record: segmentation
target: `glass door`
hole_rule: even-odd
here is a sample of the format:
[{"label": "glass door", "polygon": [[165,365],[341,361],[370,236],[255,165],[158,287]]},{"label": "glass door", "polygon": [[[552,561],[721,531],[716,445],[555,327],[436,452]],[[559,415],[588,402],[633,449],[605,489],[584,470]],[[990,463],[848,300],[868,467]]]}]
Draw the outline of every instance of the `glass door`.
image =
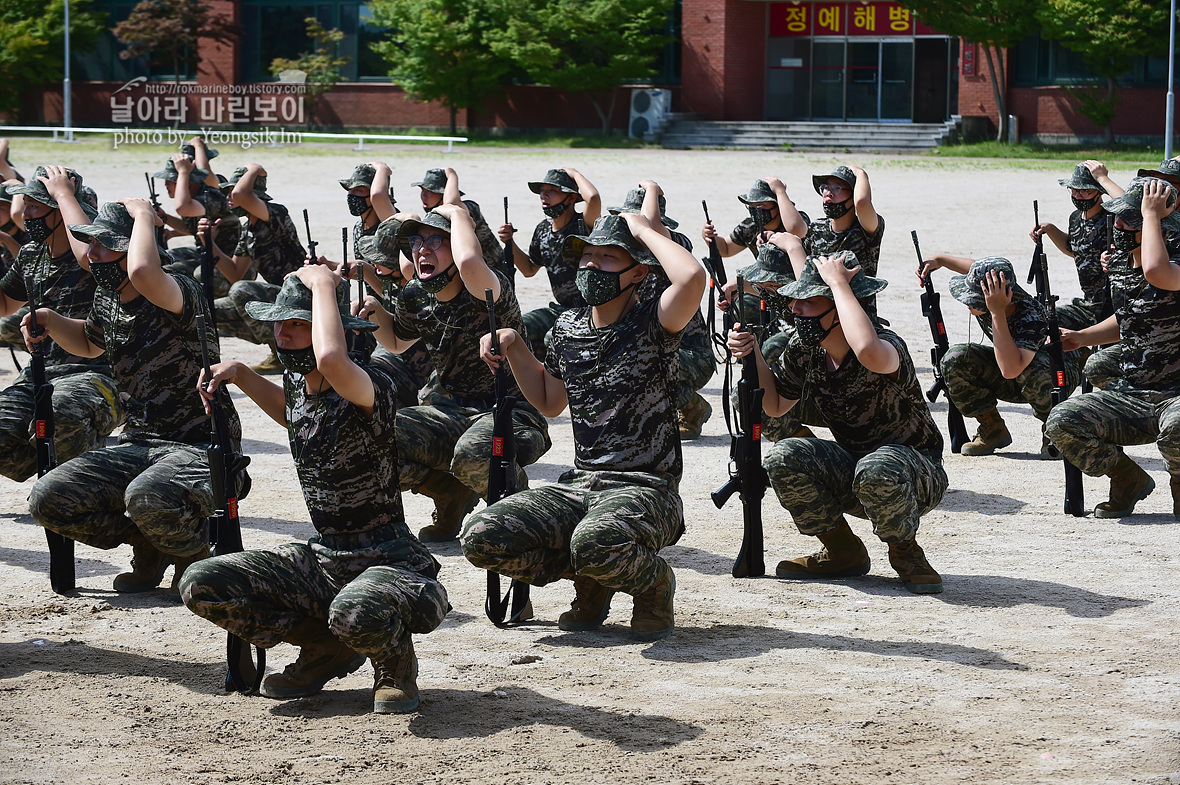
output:
[{"label": "glass door", "polygon": [[849,54],[847,105],[846,117],[850,120],[875,121],[879,118],[880,56],[880,41],[850,41]]},{"label": "glass door", "polygon": [[812,100],[811,115],[813,119],[828,120],[842,120],[844,116],[844,73],[845,41],[817,41],[813,43],[812,56]]},{"label": "glass door", "polygon": [[912,41],[886,41],[881,43],[880,68],[879,119],[883,121],[910,121],[913,116],[913,73],[914,45]]}]

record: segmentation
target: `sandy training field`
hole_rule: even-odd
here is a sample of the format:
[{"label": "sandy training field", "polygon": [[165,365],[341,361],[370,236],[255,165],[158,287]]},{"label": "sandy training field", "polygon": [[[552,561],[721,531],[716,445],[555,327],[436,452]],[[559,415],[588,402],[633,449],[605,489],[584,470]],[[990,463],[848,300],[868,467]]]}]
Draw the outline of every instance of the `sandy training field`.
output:
[{"label": "sandy training field", "polygon": [[[995,457],[944,457],[951,487],[940,508],[923,519],[919,539],[946,584],[943,595],[915,596],[902,589],[867,521],[853,520],[875,563],[865,578],[814,584],[729,577],[742,530],[739,500],[718,512],[708,495],[725,481],[729,446],[718,374],[704,392],[715,409],[702,438],[684,446],[686,536],[664,552],[677,575],[676,632],[667,640],[644,645],[629,640],[630,598],[618,596],[603,630],[564,634],[555,624],[574,594],[569,583],[534,590],[535,622],[498,631],[482,615],[484,574],[466,562],[455,543],[435,548],[454,610],[438,630],[417,640],[422,708],[409,716],[371,715],[372,670],[368,665],[313,698],[284,702],[222,693],[224,633],[159,592],[135,596],[114,594],[111,579],[129,565],[130,547],[105,552],[78,545],[76,597],[50,592],[44,532],[27,514],[28,483],[0,479],[0,783],[923,783],[1180,783],[1180,666],[1175,651],[1180,590],[1167,473],[1154,445],[1129,448],[1159,486],[1130,519],[1106,520],[1062,514],[1062,464],[1038,460],[1039,428],[1028,406],[1000,405],[1016,442]],[[454,165],[465,190],[498,226],[504,195],[525,238],[542,215],[526,184],[552,167],[576,165],[614,206],[643,177],[662,183],[670,214],[699,245],[702,197],[722,232],[746,214],[736,198],[759,176],[779,175],[801,210],[822,215],[809,175],[829,172],[841,158],[738,152],[510,150],[387,147],[368,152],[308,145],[274,149],[222,149],[219,172],[256,159],[268,169],[271,194],[295,214],[306,206],[322,253],[338,259],[340,227],[352,225],[337,181],[366,159],[388,161],[403,209],[418,204],[413,182],[430,166]],[[1031,200],[1040,199],[1041,217],[1064,226],[1071,204],[1057,182],[1073,165],[868,156],[855,160],[870,173],[875,203],[887,226],[879,273],[892,282],[877,301],[929,383],[931,338],[920,312],[910,229],[918,229],[924,252],[1008,256],[1022,272],[1030,259]],[[237,395],[255,487],[241,507],[247,548],[305,539],[312,533],[283,432],[244,396]],[[76,166],[104,200],[146,195],[142,171],[156,172],[171,148],[110,148],[110,142],[55,146],[16,140],[11,158],[27,177],[38,162]],[[815,550],[769,493],[764,503],[767,565]],[[551,421],[553,449],[528,471],[534,483],[552,481],[573,461],[569,419]],[[1079,294],[1071,263],[1047,244],[1056,293]],[[947,295],[943,301],[952,343],[969,338],[968,312]],[[518,282],[525,310],[549,301],[545,275]],[[412,531],[429,521],[430,500],[406,493],[405,506]],[[222,355],[257,361],[265,349],[226,339]],[[1106,498],[1106,479],[1085,478],[1087,508]],[[285,643],[270,651],[270,668],[282,668],[297,652]],[[6,352],[0,356],[0,387],[16,376]],[[1113,164],[1112,178],[1125,185],[1136,167]],[[946,402],[932,406],[945,436]],[[753,260],[745,254],[726,263],[731,272]]]}]

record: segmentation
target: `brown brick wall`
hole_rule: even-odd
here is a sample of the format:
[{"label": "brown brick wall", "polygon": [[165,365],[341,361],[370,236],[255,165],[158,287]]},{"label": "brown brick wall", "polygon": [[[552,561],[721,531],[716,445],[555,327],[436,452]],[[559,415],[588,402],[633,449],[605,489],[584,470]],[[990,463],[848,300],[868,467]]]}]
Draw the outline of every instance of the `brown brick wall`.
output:
[{"label": "brown brick wall", "polygon": [[761,120],[764,109],[766,7],[764,3],[741,0],[684,0],[682,10],[682,72],[680,100],[674,104],[675,111],[699,112],[710,120]]}]

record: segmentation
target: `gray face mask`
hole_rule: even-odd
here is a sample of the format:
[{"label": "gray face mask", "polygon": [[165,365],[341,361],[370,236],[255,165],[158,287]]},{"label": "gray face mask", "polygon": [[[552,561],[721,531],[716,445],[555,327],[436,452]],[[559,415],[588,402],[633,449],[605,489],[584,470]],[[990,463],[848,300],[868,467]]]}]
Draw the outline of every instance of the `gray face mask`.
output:
[{"label": "gray face mask", "polygon": [[282,365],[289,371],[302,375],[306,375],[317,368],[317,364],[313,346],[309,346],[303,349],[293,350],[286,350],[276,347],[276,354]]},{"label": "gray face mask", "polygon": [[576,286],[584,299],[590,306],[599,306],[611,301],[634,286],[634,282],[623,288],[620,283],[621,275],[637,266],[636,262],[622,270],[614,272],[593,268],[579,268],[576,273]]}]

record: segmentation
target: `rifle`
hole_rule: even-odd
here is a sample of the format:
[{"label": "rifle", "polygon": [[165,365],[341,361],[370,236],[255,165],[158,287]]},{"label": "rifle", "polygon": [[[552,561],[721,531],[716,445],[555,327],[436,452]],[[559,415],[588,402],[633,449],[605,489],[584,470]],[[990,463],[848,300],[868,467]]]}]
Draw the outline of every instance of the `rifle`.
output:
[{"label": "rifle", "polygon": [[[209,519],[209,534],[215,556],[243,551],[236,488],[236,475],[250,463],[250,457],[234,453],[230,441],[228,423],[221,402],[215,397],[209,402],[210,410],[211,442],[207,452],[214,506],[214,510]],[[257,662],[251,657],[249,644],[231,633],[227,633],[227,656],[228,670],[225,680],[225,691],[235,690],[243,694],[253,693],[259,688],[265,671],[265,649],[255,646]],[[196,315],[196,328],[200,342],[202,363],[207,386],[212,377],[204,313]]]},{"label": "rifle", "polygon": [[[708,240],[708,257],[702,259],[709,274],[707,328],[714,346],[714,355],[720,362],[728,362],[729,352],[725,341],[726,335],[717,333],[716,324],[716,300],[727,281],[721,254],[715,240]],[[727,333],[732,320],[727,313],[723,318],[723,333]],[[702,199],[702,207],[707,223],[711,224],[706,201]]]},{"label": "rifle", "polygon": [[215,262],[211,227],[207,226],[204,233],[204,246],[202,250],[201,267],[202,283],[205,296],[208,303],[211,325],[216,331],[216,314],[214,281],[216,266]]},{"label": "rifle", "polygon": [[[737,433],[731,436],[731,448],[728,482],[710,495],[716,507],[720,510],[735,492],[739,492],[743,507],[743,540],[731,572],[734,578],[757,577],[765,574],[763,554],[763,526],[761,512],[761,502],[769,483],[769,478],[761,463],[762,402],[764,391],[759,384],[756,355],[752,352],[742,359],[742,375],[738,382]],[[744,279],[739,274],[737,281],[739,296],[734,300],[738,311],[737,320],[745,331],[751,331],[751,327],[746,323],[741,294],[744,289]]]},{"label": "rifle", "polygon": [[[153,208],[157,213],[161,211],[161,206],[153,179],[148,172],[144,172],[147,183],[149,192],[149,199]],[[157,245],[163,247],[165,246],[164,233],[166,226],[162,225],[155,229]]]},{"label": "rifle", "polygon": [[[57,466],[55,438],[56,432],[52,398],[55,387],[46,378],[44,349],[42,343],[33,346],[29,363],[34,387],[34,419],[36,455],[38,477],[43,477]],[[52,590],[58,594],[65,594],[76,589],[74,554],[74,541],[46,528],[46,536],[50,554],[50,578]],[[37,304],[34,297],[30,297],[30,333],[34,336],[40,336],[45,330],[37,322]]]},{"label": "rifle", "polygon": [[[1057,296],[1050,292],[1047,257],[1044,252],[1042,236],[1038,236],[1035,244],[1031,268],[1027,283],[1036,282],[1037,298],[1045,307],[1048,326],[1048,342],[1046,347],[1053,372],[1054,388],[1051,393],[1051,408],[1056,406],[1068,396],[1065,375],[1065,362],[1056,310]],[[1065,488],[1064,513],[1078,517],[1084,516],[1084,492],[1081,471],[1062,455],[1065,473]],[[1039,226],[1038,202],[1034,200],[1034,219]],[[1061,454],[1050,444],[1051,453],[1056,456]]]},{"label": "rifle", "polygon": [[[496,402],[493,411],[493,433],[487,499],[489,505],[516,492],[515,449],[512,412],[517,400],[508,393],[507,371],[501,366],[495,373]],[[523,621],[529,606],[529,584],[512,579],[506,592],[500,596],[500,575],[488,570],[485,613],[495,626],[504,627]],[[492,289],[486,288],[485,294],[493,354],[501,355],[494,309],[495,303]]]},{"label": "rifle", "polygon": [[[502,265],[509,280],[514,285],[516,269],[512,247],[511,239],[505,243],[503,251]],[[504,217],[504,223],[509,225],[508,196],[503,197]]]},{"label": "rifle", "polygon": [[[923,278],[925,291],[921,296],[921,304],[922,314],[928,319],[934,344],[931,353],[932,368],[935,381],[926,394],[928,400],[932,403],[936,401],[940,392],[945,393],[948,406],[948,429],[953,453],[959,454],[963,445],[969,440],[963,416],[951,399],[940,367],[941,361],[950,348],[940,304],[940,295],[934,288],[929,275]],[[916,230],[912,230],[911,235],[917,256],[920,270],[923,261]]]},{"label": "rifle", "polygon": [[308,241],[308,264],[317,264],[316,248],[318,243],[312,239],[308,211],[305,207],[303,214]]}]

